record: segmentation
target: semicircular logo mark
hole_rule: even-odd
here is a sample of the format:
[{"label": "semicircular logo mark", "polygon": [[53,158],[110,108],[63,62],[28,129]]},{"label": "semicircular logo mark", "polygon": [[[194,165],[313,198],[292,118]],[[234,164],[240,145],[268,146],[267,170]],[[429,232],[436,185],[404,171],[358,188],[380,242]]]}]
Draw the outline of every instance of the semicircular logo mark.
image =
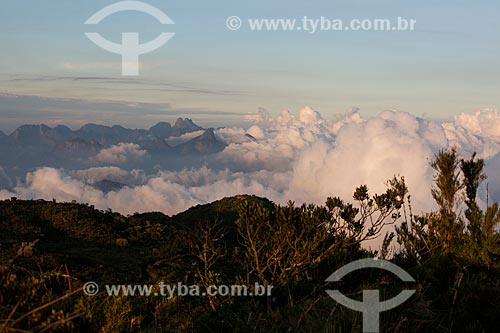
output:
[{"label": "semicircular logo mark", "polygon": [[[415,290],[403,290],[398,295],[391,299],[380,302],[380,290],[363,290],[363,301],[358,301],[347,297],[338,290],[327,290],[326,293],[340,304],[349,308],[363,313],[363,332],[379,332],[380,312],[386,311],[394,308],[400,305],[409,299],[414,294]],[[350,273],[365,268],[376,268],[386,270],[391,272],[400,278],[403,282],[415,282],[414,278],[400,267],[388,261],[374,258],[367,258],[352,262],[340,268],[329,276],[325,282],[338,282],[345,276]]]},{"label": "semicircular logo mark", "polygon": [[[122,75],[127,76],[135,76],[139,75],[139,55],[149,53],[165,45],[176,33],[166,32],[162,33],[155,39],[149,42],[142,44],[139,43],[139,33],[135,32],[126,32],[122,33],[122,44],[114,43],[102,37],[99,33],[91,32],[84,33],[93,43],[109,52],[122,55]],[[107,17],[120,12],[127,11],[136,11],[148,14],[156,19],[162,24],[175,24],[173,20],[166,14],[157,8],[149,4],[138,1],[121,1],[105,7],[97,12],[88,19],[84,24],[89,25],[94,25],[98,24]]]}]

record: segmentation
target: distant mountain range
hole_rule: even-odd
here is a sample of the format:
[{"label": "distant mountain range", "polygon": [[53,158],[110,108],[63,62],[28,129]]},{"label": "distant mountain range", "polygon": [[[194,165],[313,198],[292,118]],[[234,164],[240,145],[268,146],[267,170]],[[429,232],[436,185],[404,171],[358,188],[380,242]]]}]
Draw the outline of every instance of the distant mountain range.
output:
[{"label": "distant mountain range", "polygon": [[[155,173],[158,169],[177,170],[188,167],[200,167],[213,155],[225,149],[226,144],[217,138],[213,129],[205,129],[186,118],[178,118],[174,125],[167,122],[160,122],[148,129],[130,129],[118,125],[110,126],[87,124],[76,130],[63,125],[52,127],[45,125],[22,125],[8,135],[0,131],[0,189],[10,189],[24,179],[26,173],[42,167],[49,167],[70,170],[77,170],[105,166],[116,166],[128,170],[138,169],[148,173]],[[116,183],[104,178],[103,182],[89,184],[104,192],[114,191],[128,184]],[[178,138],[186,134],[184,138]]]},{"label": "distant mountain range", "polygon": [[[118,125],[108,126],[93,124],[87,124],[74,131],[62,124],[52,128],[46,125],[23,125],[19,127],[9,135],[0,131],[0,146],[17,150],[30,149],[40,149],[44,151],[48,150],[54,153],[66,153],[82,155],[90,155],[98,153],[101,149],[122,143],[131,143],[138,144],[140,148],[154,154],[158,153],[205,154],[215,153],[224,149],[225,144],[216,138],[212,129],[204,129],[196,124],[190,119],[179,118],[173,126],[167,122],[160,122],[148,129],[130,129]],[[171,137],[177,137],[191,132],[204,131],[201,135],[178,145],[173,148],[164,140]]]}]

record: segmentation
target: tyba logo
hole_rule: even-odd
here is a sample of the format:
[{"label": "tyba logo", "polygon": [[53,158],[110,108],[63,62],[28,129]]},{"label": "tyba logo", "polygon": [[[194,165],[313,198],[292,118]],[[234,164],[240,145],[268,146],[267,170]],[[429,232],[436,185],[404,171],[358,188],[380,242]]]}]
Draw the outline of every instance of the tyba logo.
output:
[{"label": "tyba logo", "polygon": [[[139,75],[139,55],[145,54],[153,51],[165,45],[175,34],[170,32],[161,33],[157,38],[149,42],[142,44],[139,43],[139,32],[122,32],[122,44],[114,43],[104,38],[98,33],[89,32],[84,34],[93,42],[100,47],[112,53],[119,54],[122,56],[122,75],[127,76],[135,76]],[[113,14],[125,11],[136,11],[145,13],[150,15],[156,19],[162,24],[175,24],[173,20],[169,18],[166,14],[157,8],[143,2],[137,1],[122,1],[110,5],[102,9],[89,18],[85,23],[87,25],[97,25],[104,19]]]},{"label": "tyba logo", "polygon": [[[326,290],[327,294],[340,304],[349,308],[363,313],[363,332],[379,332],[379,319],[380,313],[394,308],[400,305],[409,299],[416,290],[403,290],[394,298],[380,302],[380,294],[379,290],[363,290],[363,301],[361,302],[347,297],[338,290]],[[403,282],[416,282],[405,270],[390,262],[384,260],[368,258],[352,262],[342,267],[336,271],[325,280],[328,282],[338,282],[346,275],[352,272],[365,268],[377,268],[386,270],[391,272],[400,278]]]}]

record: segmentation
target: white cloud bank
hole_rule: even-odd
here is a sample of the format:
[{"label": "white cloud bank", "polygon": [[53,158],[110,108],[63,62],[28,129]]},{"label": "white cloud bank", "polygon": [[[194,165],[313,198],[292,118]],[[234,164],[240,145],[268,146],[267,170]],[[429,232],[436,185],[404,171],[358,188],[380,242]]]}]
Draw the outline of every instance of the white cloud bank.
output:
[{"label": "white cloud bank", "polygon": [[119,143],[118,145],[114,145],[108,148],[102,150],[95,156],[95,160],[100,163],[119,164],[124,164],[131,161],[139,159],[147,155],[147,151],[141,150],[139,145],[132,143]]},{"label": "white cloud bank", "polygon": [[[500,114],[492,109],[457,116],[454,122],[443,124],[419,118],[403,112],[387,111],[369,119],[363,119],[355,109],[337,120],[326,120],[310,108],[305,108],[296,116],[285,110],[276,120],[264,111],[250,117],[254,123],[248,130],[241,128],[222,128],[215,131],[216,136],[228,144],[225,150],[209,158],[207,166],[179,171],[161,171],[149,176],[140,170],[127,171],[115,166],[107,166],[77,171],[42,168],[27,174],[25,182],[15,187],[12,192],[0,190],[0,199],[15,196],[26,199],[37,198],[87,202],[101,209],[110,208],[125,214],[150,211],[161,211],[167,214],[175,214],[197,204],[206,203],[228,196],[247,193],[266,197],[281,204],[287,201],[323,203],[328,196],[338,195],[350,200],[356,186],[367,184],[372,193],[385,191],[385,181],[395,175],[404,175],[410,190],[415,211],[426,210],[434,207],[430,193],[433,172],[428,163],[439,149],[456,146],[465,158],[474,151],[487,160],[487,171],[497,170],[500,165]],[[142,158],[147,153],[134,144],[120,144],[102,151],[97,155],[102,163],[124,164],[135,158]],[[122,189],[105,193],[88,185],[104,179],[130,184]],[[500,193],[500,177],[489,176],[491,194]]]}]

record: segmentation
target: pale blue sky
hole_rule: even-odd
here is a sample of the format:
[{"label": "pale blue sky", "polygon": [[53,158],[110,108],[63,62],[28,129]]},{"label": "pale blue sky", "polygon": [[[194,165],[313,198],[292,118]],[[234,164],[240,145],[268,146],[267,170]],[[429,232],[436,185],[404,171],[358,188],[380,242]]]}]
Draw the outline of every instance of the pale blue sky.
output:
[{"label": "pale blue sky", "polygon": [[[116,1],[20,0],[4,0],[0,6],[0,41],[2,48],[0,67],[0,129],[8,131],[20,123],[66,123],[74,126],[89,121],[143,127],[160,120],[171,120],[182,113],[204,124],[239,122],[239,114],[254,112],[261,106],[275,114],[283,109],[297,110],[308,104],[327,117],[355,106],[367,117],[387,109],[397,109],[434,118],[448,118],[457,113],[488,107],[498,108],[500,104],[500,5],[498,1],[424,0],[419,1],[391,0],[319,0],[235,1],[145,0],[168,14],[177,24],[165,27],[146,14],[131,12],[119,13],[107,18],[99,26],[91,27],[82,24],[95,12]],[[245,20],[253,18],[281,18],[300,19],[305,15],[311,18],[349,19],[382,18],[394,19],[399,16],[417,20],[416,31],[396,32],[346,32],[322,31],[312,35],[305,32],[252,32],[245,25],[240,31],[229,31],[225,25],[226,17],[236,15]],[[120,56],[106,52],[93,44],[82,34],[90,29],[117,43],[123,31],[139,31],[143,43],[166,31],[176,32],[176,36],[161,49],[141,57],[141,76],[131,78],[121,76]],[[4,94],[27,96],[14,99]]]}]

